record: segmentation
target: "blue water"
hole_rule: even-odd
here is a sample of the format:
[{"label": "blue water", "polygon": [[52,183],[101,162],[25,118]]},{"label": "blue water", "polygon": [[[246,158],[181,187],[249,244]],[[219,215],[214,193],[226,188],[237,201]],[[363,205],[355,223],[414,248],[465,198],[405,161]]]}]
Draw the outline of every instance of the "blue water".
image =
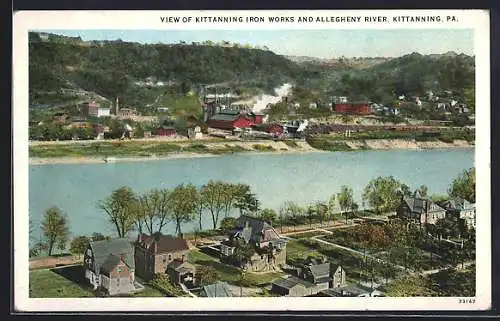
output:
[{"label": "blue water", "polygon": [[[105,198],[115,189],[125,185],[132,187],[135,192],[144,192],[153,188],[173,187],[181,183],[191,183],[200,186],[211,179],[249,184],[261,201],[262,206],[278,210],[285,200],[291,200],[303,205],[319,200],[327,200],[329,196],[339,191],[341,185],[347,185],[353,188],[355,197],[361,206],[362,190],[370,180],[378,176],[393,176],[414,188],[427,184],[430,194],[440,194],[445,193],[451,181],[464,170],[474,165],[474,153],[473,149],[452,149],[419,151],[403,150],[322,153],[249,155],[238,154],[226,156],[105,164],[30,165],[30,184],[29,195],[30,217],[34,224],[39,223],[44,211],[51,206],[57,206],[68,215],[72,235],[89,235],[96,231],[110,236],[115,234],[113,227],[107,220],[104,213],[97,209],[96,203]],[[183,231],[188,232],[192,230],[196,222],[183,224]],[[210,229],[211,222],[208,214],[202,226]],[[163,232],[172,233],[175,229],[171,222]]]}]

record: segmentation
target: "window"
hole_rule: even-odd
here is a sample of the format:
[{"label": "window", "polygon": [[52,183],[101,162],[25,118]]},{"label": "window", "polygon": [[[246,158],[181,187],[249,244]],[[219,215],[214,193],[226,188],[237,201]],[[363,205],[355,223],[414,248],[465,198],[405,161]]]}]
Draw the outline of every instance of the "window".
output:
[{"label": "window", "polygon": [[171,261],[172,260],[172,256],[170,253],[168,256],[168,260]]}]

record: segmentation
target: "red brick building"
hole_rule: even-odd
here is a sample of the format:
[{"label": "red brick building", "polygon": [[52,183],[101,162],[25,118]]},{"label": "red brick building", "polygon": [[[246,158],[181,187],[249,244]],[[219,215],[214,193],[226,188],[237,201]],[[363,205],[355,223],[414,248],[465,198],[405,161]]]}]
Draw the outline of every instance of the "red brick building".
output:
[{"label": "red brick building", "polygon": [[158,136],[176,136],[177,134],[176,130],[174,127],[168,126],[164,126],[159,128],[158,127],[156,134]]},{"label": "red brick building", "polygon": [[363,115],[369,114],[371,113],[371,109],[368,102],[355,102],[351,103],[341,103],[335,104],[335,112],[340,113]]},{"label": "red brick building", "polygon": [[282,125],[276,124],[269,124],[265,126],[264,127],[264,131],[271,134],[276,135],[280,135],[282,134],[284,130]]}]

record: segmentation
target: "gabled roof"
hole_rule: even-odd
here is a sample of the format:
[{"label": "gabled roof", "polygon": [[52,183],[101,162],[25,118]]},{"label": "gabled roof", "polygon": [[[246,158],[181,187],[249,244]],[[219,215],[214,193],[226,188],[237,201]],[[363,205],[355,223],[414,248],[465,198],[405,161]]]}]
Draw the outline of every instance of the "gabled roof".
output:
[{"label": "gabled roof", "polygon": [[236,220],[237,235],[241,237],[247,242],[251,241],[256,242],[260,242],[263,235],[265,241],[281,240],[278,234],[271,225],[264,221],[260,219],[249,216],[243,215]]},{"label": "gabled roof", "polygon": [[206,297],[231,297],[233,296],[231,290],[226,282],[219,282],[217,283],[204,286],[203,285],[202,291],[205,293]]},{"label": "gabled roof", "polygon": [[330,263],[322,263],[324,264],[319,264],[307,266],[313,276],[316,278],[329,277],[330,273]]},{"label": "gabled roof", "polygon": [[411,211],[412,212],[422,214],[426,212],[427,211],[432,211],[432,207],[435,206],[439,208],[441,208],[431,200],[426,198],[416,197],[411,197],[405,196],[403,200],[407,205]]},{"label": "gabled roof", "polygon": [[239,118],[241,116],[238,114],[224,114],[218,113],[220,114],[216,114],[209,118],[209,120],[213,120],[228,121],[233,121]]},{"label": "gabled roof", "polygon": [[110,273],[121,261],[121,259],[117,256],[112,254],[111,253],[103,264],[101,268],[101,271],[108,273]]},{"label": "gabled roof", "polygon": [[444,202],[442,205],[445,209],[452,210],[460,210],[458,211],[465,210],[471,210],[475,208],[475,204],[471,203],[464,199],[458,198],[454,198],[456,199],[450,199]]},{"label": "gabled roof", "polygon": [[94,272],[99,273],[103,267],[109,268],[109,267],[116,263],[115,257],[119,260],[122,256],[124,262],[129,269],[135,269],[134,252],[132,244],[129,239],[123,238],[117,238],[119,239],[104,240],[102,241],[90,242],[90,246],[92,250],[94,257]]},{"label": "gabled roof", "polygon": [[194,270],[194,266],[188,262],[186,261],[174,260],[167,265],[167,268],[175,270],[181,272],[179,271],[183,271]]},{"label": "gabled roof", "polygon": [[189,246],[188,241],[184,239],[179,237],[175,237],[170,235],[164,235],[160,233],[156,233],[150,236],[146,234],[141,234],[138,239],[138,243],[143,245],[147,248],[151,248],[154,243],[156,243],[156,253],[168,253],[189,250]]}]

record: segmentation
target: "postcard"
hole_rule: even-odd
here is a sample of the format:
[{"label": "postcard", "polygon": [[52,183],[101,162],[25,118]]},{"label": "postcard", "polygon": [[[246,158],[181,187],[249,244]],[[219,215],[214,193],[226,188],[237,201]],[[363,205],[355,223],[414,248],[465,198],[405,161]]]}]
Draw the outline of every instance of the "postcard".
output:
[{"label": "postcard", "polygon": [[491,304],[489,12],[480,10],[420,10],[269,11],[28,11],[15,13],[13,33],[14,237],[14,293],[16,310],[29,312],[258,311],[387,311],[488,310]]}]

